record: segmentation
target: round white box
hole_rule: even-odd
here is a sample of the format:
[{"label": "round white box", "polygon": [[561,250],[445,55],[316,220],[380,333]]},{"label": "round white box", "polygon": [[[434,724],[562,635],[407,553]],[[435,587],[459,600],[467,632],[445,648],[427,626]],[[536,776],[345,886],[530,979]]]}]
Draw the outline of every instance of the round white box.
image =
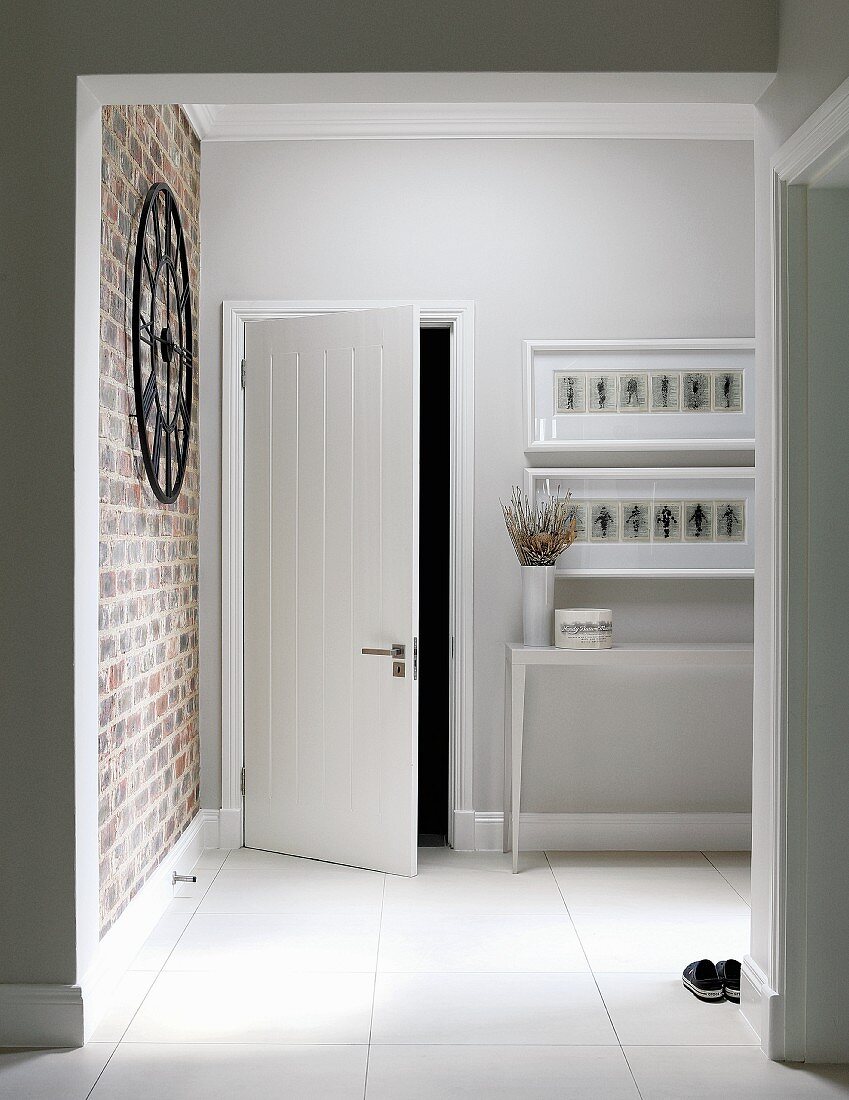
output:
[{"label": "round white box", "polygon": [[587,650],[607,649],[613,646],[613,618],[611,609],[585,608],[555,609],[554,616],[555,646],[559,648]]}]

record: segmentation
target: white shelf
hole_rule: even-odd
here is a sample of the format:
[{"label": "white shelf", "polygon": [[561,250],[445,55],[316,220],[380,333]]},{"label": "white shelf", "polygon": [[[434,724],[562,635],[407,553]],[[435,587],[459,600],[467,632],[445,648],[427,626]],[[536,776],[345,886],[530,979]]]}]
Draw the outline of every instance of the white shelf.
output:
[{"label": "white shelf", "polygon": [[674,579],[754,579],[754,569],[602,569],[586,568],[588,569],[556,570],[555,575],[556,579],[607,578]]},{"label": "white shelf", "polygon": [[572,452],[697,452],[701,451],[716,452],[755,451],[755,438],[688,438],[686,439],[632,439],[600,440],[592,439],[549,441],[537,441],[525,446],[525,454],[538,454]]},{"label": "white shelf", "polygon": [[640,666],[653,665],[667,667],[711,667],[731,666],[744,668],[753,666],[753,643],[623,643],[606,650],[572,650],[553,647],[526,647],[517,643],[506,643],[506,653],[508,665],[565,665]]}]

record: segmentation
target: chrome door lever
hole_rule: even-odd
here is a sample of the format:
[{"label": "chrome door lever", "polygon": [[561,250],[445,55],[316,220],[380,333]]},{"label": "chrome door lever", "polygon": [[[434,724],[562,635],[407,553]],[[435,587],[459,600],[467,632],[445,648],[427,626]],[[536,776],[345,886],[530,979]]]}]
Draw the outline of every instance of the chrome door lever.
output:
[{"label": "chrome door lever", "polygon": [[363,648],[361,652],[365,655],[375,655],[388,656],[395,660],[405,660],[405,645],[398,643],[393,643],[390,649],[367,648]]}]

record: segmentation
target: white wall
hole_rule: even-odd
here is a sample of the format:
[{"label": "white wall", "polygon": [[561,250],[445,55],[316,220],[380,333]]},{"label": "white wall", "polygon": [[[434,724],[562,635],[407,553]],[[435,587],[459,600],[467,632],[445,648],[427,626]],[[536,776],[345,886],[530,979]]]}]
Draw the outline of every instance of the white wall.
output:
[{"label": "white wall", "polygon": [[[201,341],[206,370],[201,388],[202,476],[201,572],[203,803],[219,805],[219,576],[220,386],[213,363],[220,352],[221,301],[228,298],[305,299],[468,298],[476,300],[475,808],[501,809],[502,642],[520,636],[519,571],[497,507],[526,464],[521,445],[521,340],[527,338],[589,338],[747,336],[753,333],[752,145],[747,142],[500,140],[496,141],[419,141],[207,143],[203,149]],[[529,707],[527,809],[748,810],[751,754],[751,683],[741,672],[699,687],[699,677],[664,677],[651,690],[620,682],[599,756],[609,767],[575,771],[572,759],[582,746],[563,718],[574,698],[570,685],[553,681]],[[601,600],[615,609],[622,638],[751,639],[751,587],[744,583],[572,582],[557,598],[566,604]],[[671,718],[672,737],[647,738],[627,719],[633,705]],[[680,705],[692,690],[703,692],[699,709]]]}]

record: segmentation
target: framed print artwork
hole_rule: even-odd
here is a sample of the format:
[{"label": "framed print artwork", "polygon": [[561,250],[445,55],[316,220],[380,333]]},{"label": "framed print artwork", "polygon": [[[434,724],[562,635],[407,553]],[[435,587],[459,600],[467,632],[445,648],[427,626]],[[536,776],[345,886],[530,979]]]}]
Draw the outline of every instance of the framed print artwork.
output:
[{"label": "framed print artwork", "polygon": [[557,564],[557,576],[753,577],[754,467],[525,469],[526,490],[532,503],[538,503],[547,496],[563,496],[570,491],[578,538],[561,556]]},{"label": "framed print artwork", "polygon": [[525,341],[524,346],[525,451],[552,452],[574,450],[754,450],[754,340],[742,339],[612,341]]}]

